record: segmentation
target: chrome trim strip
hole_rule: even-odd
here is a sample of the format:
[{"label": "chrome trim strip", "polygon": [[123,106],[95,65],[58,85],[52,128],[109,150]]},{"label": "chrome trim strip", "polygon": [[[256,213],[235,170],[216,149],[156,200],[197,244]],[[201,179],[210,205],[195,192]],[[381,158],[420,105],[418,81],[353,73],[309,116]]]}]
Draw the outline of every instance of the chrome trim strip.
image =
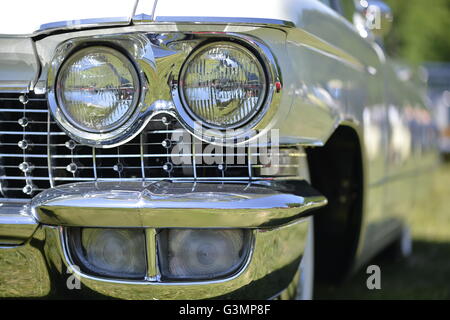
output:
[{"label": "chrome trim strip", "polygon": [[145,181],[145,166],[144,149],[144,136],[142,133],[140,136],[140,143],[139,147],[140,153],[140,160],[141,170],[142,180]]},{"label": "chrome trim strip", "polygon": [[147,263],[147,270],[146,281],[158,281],[160,278],[160,274],[158,266],[157,242],[156,238],[157,234],[156,229],[149,228],[145,230],[146,245]]},{"label": "chrome trim strip", "polygon": [[326,198],[305,183],[296,186],[297,194],[281,192],[261,185],[244,183],[232,183],[170,182],[166,180],[152,183],[132,182],[113,183],[109,182],[96,182],[71,184],[44,191],[33,198],[31,204],[33,216],[40,222],[44,224],[64,226],[121,227],[140,227],[163,228],[173,227],[190,228],[260,228],[280,226],[310,215],[310,210],[327,204]]},{"label": "chrome trim strip", "polygon": [[93,168],[94,180],[97,180],[98,179],[97,170],[97,164],[96,149],[94,148],[92,148],[92,154]]},{"label": "chrome trim strip", "polygon": [[154,19],[155,22],[170,23],[177,23],[200,24],[237,24],[254,25],[269,26],[290,28],[294,28],[295,24],[291,21],[282,20],[276,19],[256,18],[234,17],[216,17],[186,16],[159,16]]},{"label": "chrome trim strip", "polygon": [[[27,130],[26,134],[29,135],[36,135],[47,136],[48,134],[53,135],[66,135],[62,132],[49,132],[51,133],[43,132],[28,132]],[[17,131],[0,131],[0,135],[23,135],[23,132]],[[28,113],[28,110],[27,111]]]},{"label": "chrome trim strip", "polygon": [[29,87],[30,87],[31,90],[33,90],[39,80],[39,77],[41,73],[42,69],[41,61],[40,61],[36,46],[36,42],[35,41],[31,41],[31,44],[34,56],[37,69],[34,77],[30,83]]},{"label": "chrome trim strip", "polygon": [[30,199],[20,198],[0,198],[0,207],[6,203],[8,204],[12,204],[21,205],[26,204],[30,202]]},{"label": "chrome trim strip", "polygon": [[59,29],[63,29],[65,30],[86,28],[101,27],[111,26],[126,25],[130,23],[130,17],[108,17],[106,18],[98,18],[86,19],[74,20],[60,21],[44,24],[42,24],[38,30],[34,33],[40,33],[44,31]]},{"label": "chrome trim strip", "polygon": [[56,185],[54,185],[53,168],[51,148],[52,148],[51,139],[51,117],[50,113],[48,113],[47,118],[47,159],[48,175],[48,179],[50,183],[50,187],[52,188]]},{"label": "chrome trim strip", "polygon": [[157,3],[157,0],[155,0],[154,5],[150,14],[136,12],[129,17],[109,17],[59,21],[42,24],[39,29],[30,34],[6,35],[1,35],[5,37],[26,38],[33,36],[37,36],[55,31],[65,31],[82,29],[121,26],[127,26],[132,23],[137,24],[155,23],[186,24],[195,24],[244,25],[259,26],[277,28],[296,28],[295,22],[285,20],[261,18],[229,17],[173,16],[159,16],[155,18],[154,14]]},{"label": "chrome trim strip", "polygon": [[[26,112],[31,113],[48,113],[48,110],[40,109],[27,109]],[[9,112],[13,113],[14,112],[19,113],[23,113],[24,110],[22,109],[12,109],[14,108],[7,109],[3,109],[2,107],[1,112]],[[5,99],[0,99],[1,100],[7,100]]]},{"label": "chrome trim strip", "polygon": [[[138,158],[142,156],[139,154],[104,154],[102,155],[97,155],[97,158],[105,158],[109,159],[114,158]],[[55,159],[69,158],[80,159],[87,158],[91,158],[92,156],[91,154],[69,155],[64,155],[56,154],[51,157]],[[222,153],[199,153],[198,156],[208,157],[209,156],[216,156],[218,157],[223,156],[227,156],[230,154]],[[160,158],[167,157],[167,154],[143,154],[142,157],[147,158]],[[195,153],[180,153],[175,156],[182,157],[192,157],[196,155]],[[0,154],[0,156],[5,157],[21,157],[21,154]],[[43,158],[47,155],[34,154],[30,154],[29,157],[33,158]],[[249,156],[255,157],[263,155],[268,155],[263,153],[250,153]],[[248,155],[244,153],[234,153],[233,156],[241,156],[245,157]],[[32,133],[27,132],[27,135],[34,135]],[[273,156],[278,154],[274,153]],[[1,131],[0,134],[4,134]],[[46,135],[45,133],[41,135]],[[18,135],[20,134],[16,133]]]},{"label": "chrome trim strip", "polygon": [[10,81],[0,80],[0,93],[25,93],[29,92],[30,81]]},{"label": "chrome trim strip", "polygon": [[[151,182],[168,180],[168,177],[157,177],[145,178],[144,181],[141,177],[131,178],[100,178],[90,177],[86,178],[80,177],[54,177],[55,181],[82,182],[82,181],[89,182],[95,181],[104,182],[140,182],[142,181],[147,182]],[[215,177],[198,177],[194,179],[201,181],[212,181],[210,182],[219,181],[248,181],[250,177],[228,177],[219,176]],[[13,176],[9,176],[7,177],[2,177],[2,179],[7,180],[25,180],[27,179],[31,181],[35,180],[38,181],[48,181],[48,177],[35,177]],[[187,182],[192,181],[193,177],[186,176],[188,177],[171,177],[170,180]],[[253,177],[252,180],[273,180],[274,178],[266,177],[268,178],[260,177]],[[6,190],[10,190],[13,188],[3,188]]]}]

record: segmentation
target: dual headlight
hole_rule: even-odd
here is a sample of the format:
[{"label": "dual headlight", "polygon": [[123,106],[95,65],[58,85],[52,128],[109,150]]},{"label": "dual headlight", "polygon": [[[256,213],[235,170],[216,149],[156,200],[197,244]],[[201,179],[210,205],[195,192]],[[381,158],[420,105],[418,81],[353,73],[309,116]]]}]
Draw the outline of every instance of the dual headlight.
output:
[{"label": "dual headlight", "polygon": [[[77,51],[66,59],[59,70],[56,81],[55,94],[61,118],[60,124],[76,138],[88,144],[92,144],[91,140],[108,143],[114,135],[118,136],[132,126],[140,112],[141,88],[143,79],[132,61],[118,50],[104,46],[92,46]],[[267,83],[265,72],[257,57],[245,47],[229,42],[216,42],[204,46],[192,53],[182,67],[179,77],[179,93],[184,111],[193,121],[200,121],[204,126],[220,130],[242,127],[254,117],[260,110],[265,98]]]},{"label": "dual headlight", "polygon": [[60,71],[57,82],[57,98],[62,111],[69,122],[83,131],[98,133],[111,131],[119,127],[129,118],[136,108],[139,98],[140,87],[138,73],[129,59],[118,51],[107,47],[90,47],[78,51],[67,59]]},{"label": "dual headlight", "polygon": [[262,66],[254,55],[244,47],[225,43],[212,43],[195,52],[187,61],[181,73],[181,95],[186,109],[194,118],[214,128],[221,129],[234,128],[244,124],[252,118],[259,110],[263,102],[266,86],[265,74]]},{"label": "dual headlight", "polygon": [[[162,229],[157,235],[155,248],[148,248],[148,243],[155,243],[155,241],[146,241],[145,229],[73,228],[68,231],[69,248],[73,262],[85,273],[111,278],[145,280],[148,273],[147,259],[157,260],[160,275],[163,280],[196,280],[221,278],[234,273],[242,266],[249,254],[250,246],[250,231],[238,229]],[[157,252],[156,256],[150,256],[153,252]]]}]

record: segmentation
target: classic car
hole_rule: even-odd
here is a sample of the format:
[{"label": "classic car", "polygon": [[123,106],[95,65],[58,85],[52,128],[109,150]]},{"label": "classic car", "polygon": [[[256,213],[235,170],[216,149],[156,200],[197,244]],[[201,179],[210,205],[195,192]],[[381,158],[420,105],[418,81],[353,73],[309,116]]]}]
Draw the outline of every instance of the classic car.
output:
[{"label": "classic car", "polygon": [[290,298],[312,299],[314,282],[340,281],[369,262],[372,257],[386,249],[405,255],[411,250],[407,222],[409,210],[425,196],[436,156],[435,130],[420,89],[400,79],[382,48],[382,36],[393,18],[387,6],[378,1],[329,0],[227,1],[195,0],[129,0],[29,1],[16,0],[1,3],[0,38],[0,297],[73,297],[135,299],[257,299]]}]

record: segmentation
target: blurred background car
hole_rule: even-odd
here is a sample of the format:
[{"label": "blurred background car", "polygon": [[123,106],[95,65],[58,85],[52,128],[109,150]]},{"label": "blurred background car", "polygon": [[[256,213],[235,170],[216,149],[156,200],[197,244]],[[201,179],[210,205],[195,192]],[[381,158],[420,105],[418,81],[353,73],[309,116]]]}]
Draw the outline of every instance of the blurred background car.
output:
[{"label": "blurred background car", "polygon": [[450,63],[440,62],[429,62],[424,64],[427,71],[428,81],[428,94],[434,111],[435,119],[439,132],[439,147],[444,160],[449,161],[450,159]]}]

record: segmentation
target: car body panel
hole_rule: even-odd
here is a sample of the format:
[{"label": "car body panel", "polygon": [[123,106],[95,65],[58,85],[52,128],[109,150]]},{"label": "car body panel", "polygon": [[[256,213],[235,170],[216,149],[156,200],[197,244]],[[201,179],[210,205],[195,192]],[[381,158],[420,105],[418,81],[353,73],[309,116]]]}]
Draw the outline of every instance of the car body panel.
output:
[{"label": "car body panel", "polygon": [[[92,19],[110,19],[110,21],[117,21],[117,24],[128,24],[131,20],[136,2],[135,0],[124,0],[118,1],[98,0],[94,1],[84,0],[73,2],[50,0],[32,1],[22,0],[18,0],[2,4],[2,9],[0,13],[0,35],[18,35],[25,36],[30,35],[40,30],[65,25],[72,26],[77,29],[82,22],[87,24]],[[68,22],[63,24],[58,22]]]},{"label": "car body panel", "polygon": [[34,50],[34,42],[29,38],[10,38],[0,37],[0,90],[11,91],[21,91],[26,92],[38,75],[40,65]]}]

